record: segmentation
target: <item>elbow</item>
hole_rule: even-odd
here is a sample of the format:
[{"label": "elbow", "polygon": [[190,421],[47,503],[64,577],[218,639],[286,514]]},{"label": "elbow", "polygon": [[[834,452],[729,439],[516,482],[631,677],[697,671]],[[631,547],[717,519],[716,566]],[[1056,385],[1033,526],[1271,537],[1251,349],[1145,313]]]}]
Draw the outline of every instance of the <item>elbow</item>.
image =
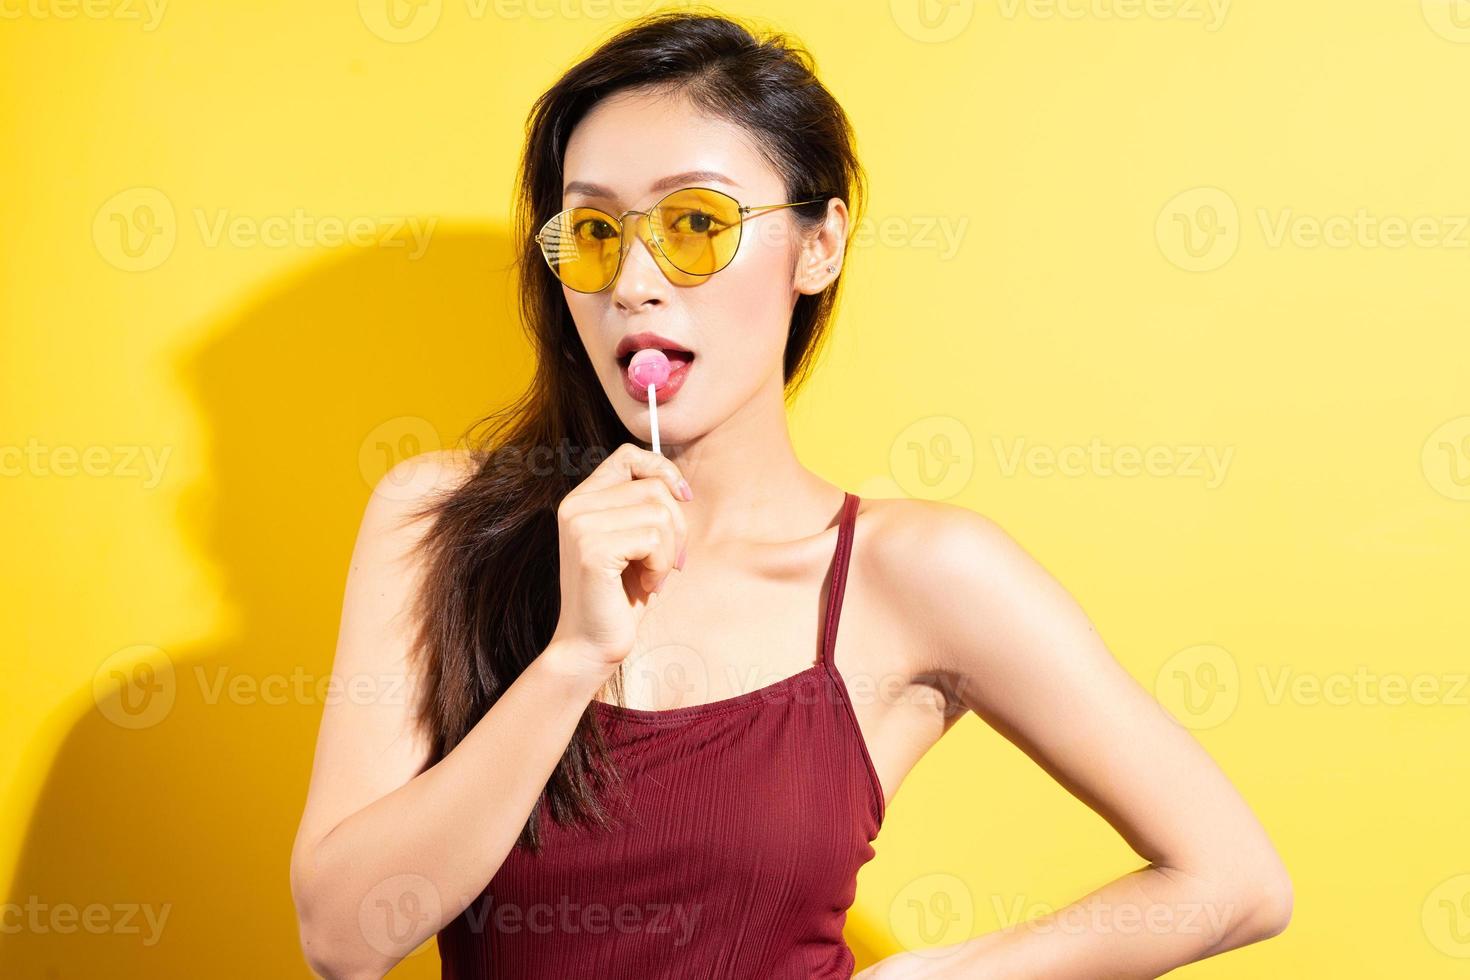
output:
[{"label": "elbow", "polygon": [[292,862],[290,882],[297,918],[299,944],[307,965],[313,974],[325,980],[381,980],[396,962],[379,955],[364,942],[353,943],[345,939],[340,928],[335,927],[328,912],[320,907],[321,898],[308,887],[310,876],[297,861]]},{"label": "elbow", "polygon": [[1262,889],[1262,895],[1257,914],[1262,932],[1260,939],[1270,938],[1280,934],[1287,928],[1292,916],[1294,904],[1294,889],[1289,875],[1283,869],[1271,876]]},{"label": "elbow", "polygon": [[1292,882],[1286,870],[1277,863],[1275,867],[1258,873],[1250,878],[1244,887],[1236,893],[1245,896],[1238,901],[1239,917],[1237,923],[1238,943],[1242,945],[1257,942],[1274,937],[1284,932],[1291,920],[1294,904],[1294,892]]},{"label": "elbow", "polygon": [[361,948],[351,947],[323,933],[298,916],[300,945],[307,965],[313,974],[323,980],[381,980],[394,965],[380,957],[364,958],[370,951]]}]

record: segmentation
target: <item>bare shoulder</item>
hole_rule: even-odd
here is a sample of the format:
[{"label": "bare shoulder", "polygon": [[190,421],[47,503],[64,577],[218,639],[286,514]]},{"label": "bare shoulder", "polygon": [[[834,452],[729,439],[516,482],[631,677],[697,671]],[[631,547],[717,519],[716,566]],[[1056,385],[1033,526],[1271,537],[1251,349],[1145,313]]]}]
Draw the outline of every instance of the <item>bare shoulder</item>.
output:
[{"label": "bare shoulder", "polygon": [[387,471],[375,484],[365,512],[364,528],[395,532],[412,523],[432,501],[459,488],[480,466],[480,457],[467,449],[443,449],[424,453],[402,460]]},{"label": "bare shoulder", "polygon": [[1074,604],[1060,584],[998,521],[960,504],[912,498],[864,498],[861,513],[867,532],[861,549],[864,573],[877,586],[917,640],[914,646],[917,672],[956,672],[972,667],[976,652],[1023,627],[1027,618],[1058,614]]}]

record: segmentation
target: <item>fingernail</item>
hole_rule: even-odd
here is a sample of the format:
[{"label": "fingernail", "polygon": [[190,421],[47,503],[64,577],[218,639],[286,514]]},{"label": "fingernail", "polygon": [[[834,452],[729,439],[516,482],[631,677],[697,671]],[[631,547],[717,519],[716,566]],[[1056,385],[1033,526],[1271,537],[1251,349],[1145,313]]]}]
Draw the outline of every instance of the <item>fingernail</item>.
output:
[{"label": "fingernail", "polygon": [[680,479],[679,488],[682,499],[687,501],[692,500],[692,489],[686,480]]},{"label": "fingernail", "polygon": [[682,547],[675,565],[675,567],[682,571],[684,566],[687,553],[687,544]]}]

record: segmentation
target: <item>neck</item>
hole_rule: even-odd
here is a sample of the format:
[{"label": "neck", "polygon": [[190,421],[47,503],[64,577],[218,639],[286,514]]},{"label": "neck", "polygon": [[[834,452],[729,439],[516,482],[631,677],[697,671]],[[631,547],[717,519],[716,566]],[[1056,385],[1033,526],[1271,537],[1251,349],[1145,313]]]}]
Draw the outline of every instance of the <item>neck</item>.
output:
[{"label": "neck", "polygon": [[758,392],[717,427],[688,442],[661,446],[693,488],[693,501],[682,502],[690,540],[706,545],[730,540],[746,542],[784,541],[807,534],[835,514],[834,498],[840,504],[841,490],[808,470],[797,457],[791,438],[779,370]]}]

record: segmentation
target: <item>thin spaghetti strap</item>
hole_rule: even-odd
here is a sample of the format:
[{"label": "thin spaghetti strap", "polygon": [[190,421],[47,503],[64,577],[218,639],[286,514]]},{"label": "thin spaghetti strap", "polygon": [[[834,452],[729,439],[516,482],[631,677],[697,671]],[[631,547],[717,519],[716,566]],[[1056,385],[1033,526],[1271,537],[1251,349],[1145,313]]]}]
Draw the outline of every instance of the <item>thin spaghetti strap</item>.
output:
[{"label": "thin spaghetti strap", "polygon": [[828,596],[822,627],[822,639],[819,663],[831,664],[843,601],[854,532],[855,519],[860,499],[856,494],[845,491],[837,542],[831,568]]}]

